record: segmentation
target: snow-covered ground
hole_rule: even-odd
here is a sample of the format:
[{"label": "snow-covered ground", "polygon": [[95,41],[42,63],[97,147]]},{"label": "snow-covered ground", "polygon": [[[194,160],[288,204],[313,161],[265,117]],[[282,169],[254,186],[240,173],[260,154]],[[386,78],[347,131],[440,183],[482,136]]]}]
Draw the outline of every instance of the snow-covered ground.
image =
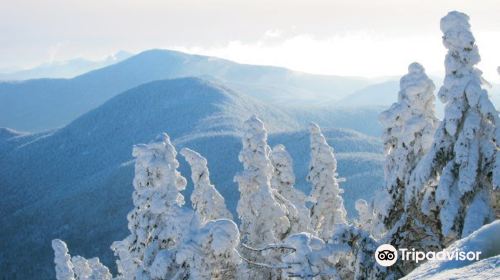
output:
[{"label": "snow-covered ground", "polygon": [[452,251],[457,250],[466,252],[471,251],[477,251],[481,252],[479,261],[456,260],[429,261],[423,264],[404,278],[408,280],[413,279],[428,279],[433,280],[456,279],[475,279],[479,280],[486,279],[500,279],[500,221],[498,220],[482,227],[467,237],[457,241],[447,248],[448,251]]}]

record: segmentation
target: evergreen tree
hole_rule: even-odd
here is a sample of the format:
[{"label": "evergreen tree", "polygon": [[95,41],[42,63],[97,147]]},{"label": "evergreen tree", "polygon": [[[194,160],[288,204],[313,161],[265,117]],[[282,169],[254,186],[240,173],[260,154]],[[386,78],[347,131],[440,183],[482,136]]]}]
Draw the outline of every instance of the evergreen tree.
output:
[{"label": "evergreen tree", "polygon": [[56,280],[111,280],[112,276],[108,268],[102,264],[98,258],[86,259],[80,256],[76,256],[72,257],[69,255],[67,246],[65,242],[58,239],[52,240],[52,247],[55,254],[55,258]]},{"label": "evergreen tree", "polygon": [[[441,250],[441,238],[437,224],[427,216],[421,214],[419,205],[420,197],[415,190],[415,186],[410,183],[410,175],[431,147],[434,135],[438,122],[435,116],[434,103],[435,98],[433,93],[435,86],[425,73],[424,67],[417,63],[411,63],[408,68],[409,73],[401,78],[398,99],[389,109],[381,113],[380,119],[384,129],[384,142],[386,159],[384,168],[386,189],[382,196],[376,199],[376,220],[373,230],[374,236],[381,239],[381,243],[388,243],[398,248],[413,248],[424,251]],[[414,269],[417,265],[412,262],[399,262],[387,269],[399,277]]]},{"label": "evergreen tree", "polygon": [[192,234],[185,241],[179,249],[176,255],[176,261],[180,266],[185,268],[186,272],[182,279],[204,279],[208,280],[227,279],[238,279],[238,266],[241,260],[236,249],[239,243],[239,232],[235,223],[226,219],[210,220],[201,228]]},{"label": "evergreen tree", "polygon": [[306,195],[298,189],[294,188],[295,180],[295,176],[293,170],[293,162],[291,157],[284,146],[280,144],[273,148],[270,157],[274,169],[273,176],[271,180],[271,187],[275,190],[289,202],[287,205],[289,205],[288,210],[292,209],[296,214],[288,217],[291,223],[291,233],[310,232],[310,215],[309,210],[306,206]]},{"label": "evergreen tree", "polygon": [[367,201],[363,199],[358,199],[355,203],[355,209],[357,210],[358,214],[358,219],[355,221],[355,225],[360,228],[366,231],[367,232],[372,233],[375,221],[375,217],[372,205],[369,205]]},{"label": "evergreen tree", "polygon": [[288,252],[282,256],[282,262],[287,268],[283,270],[283,276],[284,278],[288,277],[292,279],[298,278],[301,279],[336,279],[338,276],[335,266],[336,260],[331,257],[337,254],[332,246],[330,246],[321,239],[309,233],[303,232],[288,236],[283,242],[282,248],[288,249]]},{"label": "evergreen tree", "polygon": [[494,177],[494,167],[499,152],[498,141],[498,114],[488,97],[487,91],[482,88],[483,79],[480,71],[475,66],[480,60],[477,46],[473,35],[470,30],[469,17],[462,13],[453,11],[440,20],[444,46],[448,49],[445,61],[446,77],[438,95],[445,104],[445,116],[436,133],[432,148],[425,158],[419,164],[416,171],[412,176],[412,183],[423,190],[422,212],[432,218],[434,213],[438,213],[435,223],[441,225],[440,231],[445,238],[445,244],[469,234],[494,218],[492,207],[498,207],[495,197],[498,193],[498,185]]},{"label": "evergreen tree", "polygon": [[112,249],[119,258],[117,264],[120,277],[127,279],[147,279],[151,278],[168,279],[168,273],[176,273],[176,267],[163,268],[158,271],[156,264],[163,263],[166,256],[172,257],[174,253],[167,251],[181,242],[183,234],[188,231],[193,212],[185,208],[181,208],[184,203],[184,197],[179,193],[186,187],[186,181],[177,170],[179,164],[176,158],[176,152],[168,137],[165,133],[161,142],[134,146],[133,155],[136,159],[135,164],[134,190],[133,197],[134,208],[128,215],[130,235],[122,241],[113,242]]},{"label": "evergreen tree", "polygon": [[335,247],[331,250],[338,260],[335,266],[338,272],[340,279],[348,279],[363,280],[368,279],[372,280],[379,279],[383,279],[392,280],[397,279],[393,272],[377,264],[374,257],[375,252],[380,244],[366,231],[354,225],[341,224],[337,226],[332,236],[332,240],[328,243]]},{"label": "evergreen tree", "polygon": [[[243,148],[239,155],[239,159],[243,164],[244,170],[235,177],[235,181],[239,184],[240,198],[237,207],[237,211],[241,221],[240,228],[242,242],[247,245],[254,247],[259,247],[274,243],[285,238],[291,229],[289,220],[287,216],[288,212],[286,206],[278,202],[270,184],[273,172],[273,167],[269,158],[271,149],[267,144],[267,133],[262,122],[257,117],[253,116],[244,123],[244,132],[242,140]],[[248,270],[245,277],[250,279],[261,278],[275,278],[281,274],[269,269],[258,269]],[[253,261],[257,260],[261,261],[264,257],[260,252],[248,252],[245,256]],[[272,254],[267,254],[265,258],[269,260],[279,257]]]},{"label": "evergreen tree", "polygon": [[278,241],[290,230],[290,224],[286,216],[286,208],[276,202],[271,189],[270,182],[272,176],[273,168],[269,158],[270,149],[267,143],[267,133],[262,122],[255,116],[245,122],[245,130],[243,138],[243,148],[239,156],[239,160],[244,164],[244,171],[237,175],[235,178],[239,185],[240,193],[240,199],[238,203],[237,210],[241,220],[241,228],[242,238],[250,245],[255,246],[259,246]]},{"label": "evergreen tree", "polygon": [[54,251],[55,256],[54,261],[55,262],[56,278],[58,280],[75,280],[74,270],[74,266],[71,261],[71,257],[68,253],[68,249],[66,243],[58,239],[53,239],[52,242],[52,247]]},{"label": "evergreen tree", "polygon": [[310,124],[311,154],[311,160],[307,180],[312,184],[312,188],[309,200],[312,202],[311,213],[311,217],[312,229],[317,232],[318,236],[324,240],[329,240],[333,233],[337,224],[346,224],[346,212],[341,195],[343,192],[339,185],[340,180],[336,172],[337,166],[337,162],[334,155],[332,147],[329,146],[319,127],[315,124]]},{"label": "evergreen tree", "polygon": [[226,207],[224,199],[220,193],[216,189],[214,185],[210,182],[209,171],[207,165],[207,160],[198,153],[185,147],[180,152],[191,166],[191,177],[194,185],[194,189],[191,196],[191,200],[193,208],[195,211],[197,218],[202,225],[209,221],[219,219],[232,219],[232,215]]},{"label": "evergreen tree", "polygon": [[381,113],[380,120],[384,128],[384,133],[383,137],[386,157],[384,166],[386,187],[385,192],[386,198],[382,199],[383,203],[376,204],[383,206],[377,208],[380,219],[388,230],[392,229],[401,218],[408,205],[414,197],[414,191],[408,185],[409,174],[413,171],[417,164],[430,149],[437,122],[434,110],[434,102],[435,98],[433,92],[435,88],[434,83],[426,75],[423,67],[417,63],[411,63],[408,68],[409,73],[401,78],[398,99],[389,109]]},{"label": "evergreen tree", "polygon": [[102,264],[98,258],[92,258],[88,260],[80,256],[75,256],[70,259],[74,265],[74,270],[77,280],[111,280],[112,276],[108,268]]}]

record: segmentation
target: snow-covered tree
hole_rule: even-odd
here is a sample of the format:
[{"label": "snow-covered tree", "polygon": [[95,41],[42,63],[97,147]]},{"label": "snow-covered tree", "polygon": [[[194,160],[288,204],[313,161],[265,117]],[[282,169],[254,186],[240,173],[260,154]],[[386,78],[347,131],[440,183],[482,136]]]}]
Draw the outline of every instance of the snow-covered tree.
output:
[{"label": "snow-covered tree", "polygon": [[111,280],[112,276],[108,268],[102,264],[98,258],[86,259],[80,256],[76,256],[72,257],[69,255],[67,246],[65,242],[58,239],[52,240],[52,247],[55,254],[55,258],[56,280]]},{"label": "snow-covered tree", "polygon": [[238,203],[237,210],[241,220],[241,229],[242,239],[250,245],[257,246],[275,242],[282,239],[290,230],[290,223],[286,215],[287,209],[276,201],[271,188],[270,183],[273,172],[273,168],[269,157],[271,149],[267,144],[267,133],[262,122],[255,116],[244,122],[243,148],[239,155],[239,160],[243,163],[244,171],[237,175],[234,179],[239,183],[240,199]]},{"label": "snow-covered tree", "polygon": [[173,255],[168,250],[181,242],[183,234],[188,230],[192,216],[192,211],[181,207],[184,203],[184,197],[179,193],[186,187],[186,181],[177,170],[179,164],[176,158],[176,152],[168,136],[164,133],[162,141],[145,145],[136,145],[133,150],[133,155],[136,159],[135,164],[135,175],[133,184],[135,188],[133,195],[134,208],[128,215],[130,235],[122,241],[113,242],[112,249],[119,258],[117,264],[120,277],[127,279],[138,279],[149,278],[168,279],[168,273],[176,273],[174,268],[162,267],[159,271],[155,264],[162,263],[166,255]]},{"label": "snow-covered tree", "polygon": [[355,203],[355,208],[358,213],[358,218],[355,222],[356,226],[357,226],[370,233],[374,230],[373,229],[375,221],[375,217],[372,205],[368,204],[367,200],[362,199],[358,199]]},{"label": "snow-covered tree", "polygon": [[75,256],[71,258],[71,260],[74,266],[74,271],[77,280],[111,280],[112,276],[108,268],[102,264],[98,258],[92,258],[88,260],[80,256]]},{"label": "snow-covered tree", "polygon": [[201,224],[204,224],[211,220],[222,219],[232,219],[232,215],[226,207],[224,199],[220,193],[216,189],[214,185],[210,182],[209,171],[207,165],[207,160],[198,153],[188,148],[183,148],[180,153],[182,154],[191,167],[191,177],[194,185],[194,189],[191,196],[192,207],[195,211],[197,218]]},{"label": "snow-covered tree", "polygon": [[[372,234],[376,237],[399,248],[413,248],[425,251],[440,248],[440,238],[436,223],[421,213],[419,205],[420,198],[415,191],[415,186],[409,183],[410,175],[420,161],[431,148],[434,134],[438,123],[435,113],[434,104],[435,98],[433,92],[435,88],[434,83],[427,76],[423,67],[417,63],[411,63],[408,68],[408,73],[401,78],[398,99],[389,109],[381,113],[380,120],[384,128],[383,138],[386,158],[384,167],[385,175],[385,191],[375,198],[375,220],[371,230]],[[400,277],[415,268],[415,263],[409,262],[399,262],[388,270]],[[365,225],[363,229],[368,230]]]},{"label": "snow-covered tree", "polygon": [[437,123],[434,110],[434,104],[435,98],[433,92],[435,88],[434,83],[427,76],[423,67],[417,63],[411,63],[408,68],[408,74],[402,77],[400,81],[400,90],[398,96],[398,101],[380,115],[380,120],[384,128],[383,138],[386,158],[384,167],[385,175],[385,198],[378,201],[377,206],[378,217],[388,230],[392,229],[401,218],[405,210],[414,196],[414,191],[407,184],[408,178],[418,163],[431,147],[433,138]]},{"label": "snow-covered tree", "polygon": [[343,192],[339,185],[340,180],[336,172],[337,164],[332,147],[329,146],[319,127],[314,123],[310,125],[311,159],[307,180],[313,185],[309,199],[312,203],[311,212],[311,217],[312,229],[317,232],[319,237],[325,240],[329,240],[333,233],[337,224],[346,224],[346,212],[341,195]]},{"label": "snow-covered tree", "polygon": [[436,133],[432,148],[425,158],[419,164],[412,176],[412,184],[423,189],[422,212],[432,218],[434,213],[438,213],[436,224],[441,224],[441,232],[446,240],[446,244],[455,239],[466,236],[494,218],[492,209],[498,201],[493,198],[498,189],[494,167],[499,151],[498,142],[498,113],[489,99],[487,91],[482,88],[482,73],[475,66],[480,60],[474,37],[470,30],[469,17],[463,13],[452,11],[440,20],[444,46],[448,49],[445,61],[446,77],[438,95],[445,104],[445,116]]},{"label": "snow-covered tree", "polygon": [[204,279],[208,280],[213,279],[238,279],[238,266],[241,260],[236,249],[239,243],[239,232],[236,224],[232,221],[225,219],[208,221],[204,226],[195,232],[188,238],[185,241],[179,249],[176,255],[176,261],[180,266],[185,268],[184,279]]},{"label": "snow-covered tree", "polygon": [[55,262],[56,278],[58,280],[75,280],[74,270],[74,266],[71,261],[71,257],[68,253],[68,249],[66,243],[59,239],[53,239],[52,242],[52,247],[54,251],[55,256],[54,261]]},{"label": "snow-covered tree", "polygon": [[283,270],[283,276],[284,278],[288,277],[292,279],[298,278],[301,279],[335,279],[338,275],[335,266],[335,262],[338,261],[331,257],[338,254],[327,244],[321,239],[309,233],[304,232],[288,236],[283,242],[282,248],[293,248],[283,255],[282,262],[287,268]]},{"label": "snow-covered tree", "polygon": [[[237,207],[237,211],[241,221],[240,228],[243,243],[254,247],[258,247],[273,243],[283,239],[291,230],[290,222],[287,216],[289,213],[285,205],[278,202],[276,198],[277,192],[273,192],[270,183],[273,172],[273,167],[269,158],[271,150],[267,143],[267,133],[262,122],[257,117],[253,116],[244,123],[244,132],[242,140],[243,148],[239,155],[239,159],[243,164],[244,170],[235,177],[235,181],[239,184],[240,198]],[[251,279],[260,278],[272,278],[280,274],[275,271],[266,269],[255,269],[252,271],[248,270],[247,277]],[[257,259],[262,260],[263,256],[258,253],[252,252],[248,252],[245,256],[253,261]],[[265,256],[268,259],[276,258],[272,253]]]},{"label": "snow-covered tree", "polygon": [[374,256],[376,250],[380,244],[366,231],[354,225],[341,224],[337,226],[330,242],[334,249],[330,250],[337,259],[336,266],[340,279],[348,279],[363,280],[368,279],[372,280],[379,279],[396,279],[392,271],[388,271],[385,267],[379,266],[376,262]]},{"label": "snow-covered tree", "polygon": [[288,209],[292,208],[298,214],[290,216],[289,217],[292,229],[291,228],[291,233],[308,232],[310,231],[310,214],[309,210],[306,206],[306,195],[298,189],[294,188],[295,180],[295,176],[293,170],[293,162],[291,157],[284,146],[280,144],[273,148],[270,157],[274,169],[273,176],[271,180],[271,187],[275,190],[288,201],[291,202],[291,206],[287,207]]}]

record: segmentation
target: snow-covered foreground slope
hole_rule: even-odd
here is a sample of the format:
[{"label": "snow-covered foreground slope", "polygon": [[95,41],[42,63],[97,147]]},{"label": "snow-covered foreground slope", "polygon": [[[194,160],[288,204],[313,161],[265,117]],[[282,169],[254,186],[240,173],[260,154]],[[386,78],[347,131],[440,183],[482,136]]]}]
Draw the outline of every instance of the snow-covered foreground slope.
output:
[{"label": "snow-covered foreground slope", "polygon": [[282,105],[313,103],[342,97],[367,85],[369,81],[359,78],[314,75],[291,71],[284,68],[238,64],[227,60],[164,50],[150,50],[139,54],[119,63],[69,79],[42,79],[17,82],[0,82],[0,127],[10,127],[18,130],[39,131],[61,127],[120,93],[133,87],[155,80],[193,76],[219,81],[236,90],[266,102]]},{"label": "snow-covered foreground slope", "polygon": [[480,260],[476,262],[470,261],[451,260],[439,261],[430,261],[422,265],[403,279],[432,279],[436,280],[451,279],[496,279],[500,278],[500,221],[498,220],[482,227],[467,237],[457,241],[446,249],[452,251],[457,250],[466,252],[471,251],[481,251]]},{"label": "snow-covered foreground slope", "polygon": [[[131,153],[133,144],[149,142],[162,132],[168,132],[177,148],[188,147],[197,151],[207,158],[212,181],[226,199],[229,208],[234,214],[239,194],[232,177],[243,168],[238,161],[238,153],[241,149],[240,128],[243,120],[257,113],[265,122],[271,133],[269,141],[272,146],[283,142],[293,157],[298,188],[308,191],[310,187],[305,181],[309,159],[309,133],[301,130],[296,120],[279,110],[234,92],[216,84],[192,78],[152,82],[125,92],[79,118],[64,128],[50,132],[24,135],[5,130],[0,138],[0,185],[3,194],[0,198],[0,212],[4,214],[0,219],[0,239],[10,241],[0,243],[0,271],[11,279],[50,279],[54,276],[50,239],[59,238],[66,240],[74,253],[89,256],[100,256],[105,264],[114,267],[112,253],[109,247],[112,241],[124,238],[127,233],[125,216],[131,207],[133,168]],[[376,190],[382,186],[382,147],[378,139],[348,130],[324,130],[325,134],[337,154],[339,175],[347,178],[347,182],[340,185],[345,189],[344,197],[349,216],[354,214],[354,200],[358,198],[370,199]],[[189,165],[179,156],[180,170],[186,178],[190,177]],[[184,195],[189,196],[193,187],[189,185]]]}]

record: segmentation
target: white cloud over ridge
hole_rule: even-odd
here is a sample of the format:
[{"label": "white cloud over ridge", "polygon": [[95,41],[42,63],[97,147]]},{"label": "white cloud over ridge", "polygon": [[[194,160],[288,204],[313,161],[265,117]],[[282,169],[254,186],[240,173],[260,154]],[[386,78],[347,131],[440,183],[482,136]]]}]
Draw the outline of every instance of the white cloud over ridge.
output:
[{"label": "white cloud over ridge", "polygon": [[[398,38],[378,35],[373,33],[362,32],[333,36],[329,38],[320,38],[307,34],[298,34],[282,38],[284,32],[279,30],[268,30],[260,40],[253,42],[231,41],[227,45],[206,48],[200,47],[172,47],[178,50],[193,53],[215,56],[232,60],[242,63],[272,65],[281,66],[309,73],[352,76],[375,77],[397,75],[405,73],[408,65],[413,61],[417,61],[424,65],[429,73],[435,75],[443,75],[444,69],[443,62],[446,49],[442,45],[439,30],[432,34],[402,37]],[[479,32],[476,37],[483,60],[480,65],[486,76],[493,80],[497,79],[497,67],[500,63],[500,32]]]}]

